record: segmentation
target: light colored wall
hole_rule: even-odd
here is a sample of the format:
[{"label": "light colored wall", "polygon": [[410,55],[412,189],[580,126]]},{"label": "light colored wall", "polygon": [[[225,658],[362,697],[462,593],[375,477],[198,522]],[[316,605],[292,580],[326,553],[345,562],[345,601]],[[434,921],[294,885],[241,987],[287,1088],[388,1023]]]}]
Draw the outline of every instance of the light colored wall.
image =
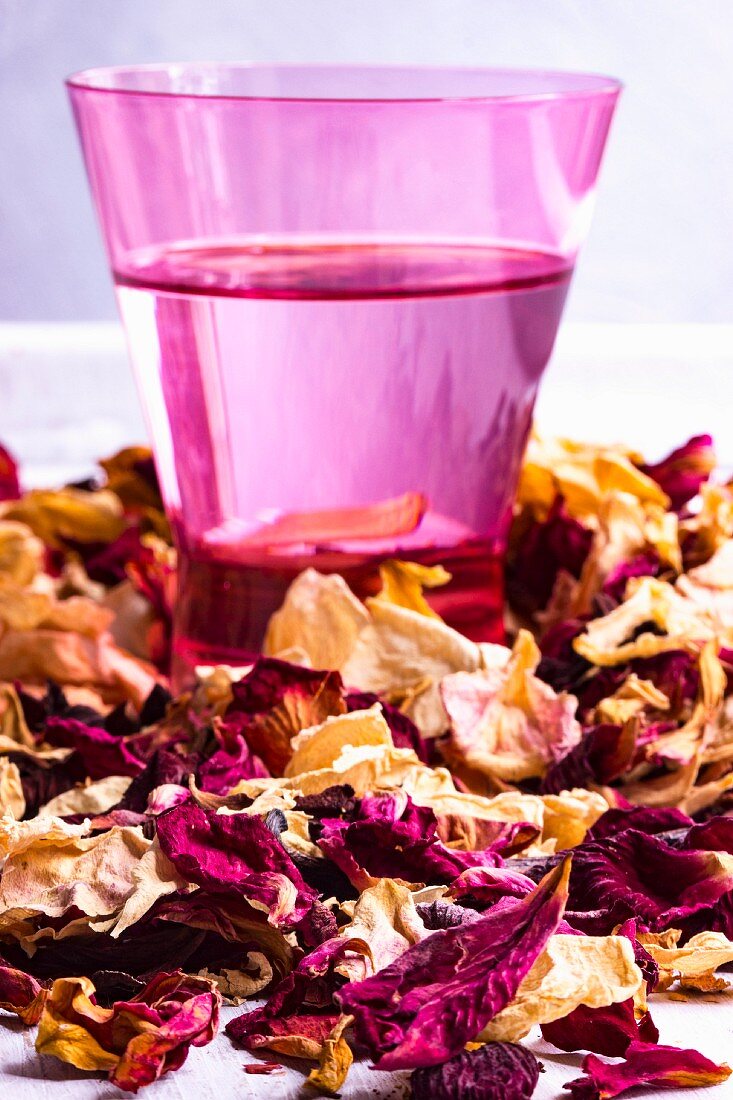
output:
[{"label": "light colored wall", "polygon": [[594,228],[576,279],[569,315],[584,321],[731,321],[733,312],[733,0],[0,0],[0,320],[100,319],[114,316],[113,299],[87,193],[62,81],[66,73],[91,65],[193,59],[463,63],[594,69],[620,76],[627,84],[608,153]]}]

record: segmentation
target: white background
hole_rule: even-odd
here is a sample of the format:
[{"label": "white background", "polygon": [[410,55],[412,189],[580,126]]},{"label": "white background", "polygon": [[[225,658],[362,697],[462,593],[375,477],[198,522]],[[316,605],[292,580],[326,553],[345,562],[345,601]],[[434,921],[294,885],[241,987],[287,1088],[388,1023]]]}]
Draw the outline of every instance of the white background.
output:
[{"label": "white background", "polygon": [[115,317],[113,300],[61,80],[72,70],[95,65],[190,59],[455,63],[595,69],[622,77],[626,85],[606,159],[594,227],[572,290],[568,318],[584,321],[639,322],[724,322],[733,320],[733,0],[0,0],[0,320],[96,320]]}]

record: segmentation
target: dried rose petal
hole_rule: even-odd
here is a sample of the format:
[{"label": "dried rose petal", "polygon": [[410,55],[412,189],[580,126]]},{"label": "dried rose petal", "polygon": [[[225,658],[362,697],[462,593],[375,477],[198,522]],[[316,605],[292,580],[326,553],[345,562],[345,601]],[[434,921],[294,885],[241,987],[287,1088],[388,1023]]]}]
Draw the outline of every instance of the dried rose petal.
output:
[{"label": "dried rose petal", "polygon": [[637,1020],[633,998],[610,1006],[599,1008],[578,1007],[565,1018],[542,1025],[542,1035],[546,1041],[565,1051],[586,1050],[612,1057],[623,1057],[634,1040],[641,1040],[650,1044],[658,1042],[659,1033],[648,1011]]},{"label": "dried rose petal", "polygon": [[52,745],[73,748],[79,753],[90,778],[97,780],[113,775],[134,777],[143,771],[144,763],[127,745],[125,739],[111,734],[100,728],[88,726],[74,719],[51,718],[47,723],[45,733],[46,740]]},{"label": "dried rose petal", "polygon": [[330,716],[346,713],[346,705],[342,698],[342,683],[337,672],[315,671],[272,658],[260,658],[247,676],[231,686],[233,699],[228,709],[227,719],[237,717],[240,731],[251,749],[264,763],[273,775],[282,775],[292,754],[291,741],[302,729],[320,724]]},{"label": "dried rose petal", "polygon": [[683,506],[700,492],[701,487],[708,479],[715,467],[716,461],[712,437],[707,434],[693,437],[684,445],[674,450],[659,462],[653,465],[641,465],[640,469],[655,481],[670,498],[672,508],[679,512]]},{"label": "dried rose petal", "polygon": [[162,850],[180,874],[190,882],[194,882],[214,895],[220,894],[246,898],[250,904],[268,914],[268,919],[275,925],[295,923],[307,913],[316,899],[316,894],[305,882],[285,850],[260,817],[246,814],[216,815],[190,802],[175,807],[157,817],[157,834]]},{"label": "dried rose petal", "polygon": [[255,1062],[245,1064],[243,1068],[245,1073],[252,1075],[261,1075],[280,1074],[284,1073],[284,1068],[280,1063],[274,1062]]},{"label": "dried rose petal", "polygon": [[287,1056],[314,1060],[318,1060],[323,1046],[339,1019],[339,1013],[303,1013],[275,1016],[269,1014],[266,1009],[254,1009],[236,1018],[237,1029],[232,1028],[231,1023],[227,1026],[227,1033],[245,1048],[254,1051],[268,1049]]},{"label": "dried rose petal", "polygon": [[511,653],[505,650],[505,658],[493,667],[474,672],[459,672],[445,677],[441,685],[441,696],[450,721],[451,735],[444,752],[449,763],[486,777],[511,782],[544,775],[550,765],[561,759],[581,741],[582,731],[575,715],[578,700],[564,693],[558,695],[535,675],[540,659],[540,652],[528,631],[520,630]]},{"label": "dried rose petal", "polygon": [[633,828],[616,835],[585,843],[575,850],[568,908],[572,912],[571,923],[589,933],[609,934],[615,925],[635,916],[654,929],[669,927],[715,904],[733,889],[733,856],[723,852],[679,850],[658,836],[649,836]]},{"label": "dried rose petal", "polygon": [[18,468],[17,461],[5,447],[0,446],[0,500],[14,500],[20,497],[21,493],[18,475]]},{"label": "dried rose petal", "polygon": [[508,588],[514,604],[527,613],[546,606],[552,594],[558,573],[561,569],[574,578],[578,579],[593,542],[593,531],[568,514],[562,496],[557,496],[546,518],[541,521],[531,518],[527,530],[520,528],[513,535],[508,568]]},{"label": "dried rose petal", "polygon": [[559,924],[564,909],[569,861],[553,870],[527,899],[502,901],[479,920],[435,932],[409,950],[394,963],[364,981],[345,986],[336,996],[344,1012],[354,1016],[355,1034],[381,1069],[413,1068],[441,1063],[459,1052],[512,999],[520,983]]},{"label": "dried rose petal", "polygon": [[318,846],[349,878],[358,888],[363,889],[380,877],[395,878],[409,882],[430,884],[450,882],[468,867],[484,865],[494,866],[502,860],[492,852],[466,852],[448,848],[437,836],[437,820],[431,808],[416,806],[409,797],[400,792],[370,795],[363,799],[353,821],[347,822],[337,819],[323,819]]},{"label": "dried rose petal", "polygon": [[731,1068],[726,1064],[718,1065],[694,1050],[638,1042],[634,1042],[628,1048],[625,1061],[615,1064],[606,1063],[593,1054],[587,1056],[581,1065],[585,1075],[562,1086],[571,1092],[572,1100],[606,1100],[630,1089],[647,1086],[654,1089],[703,1087],[721,1083],[731,1075]]},{"label": "dried rose petal", "polygon": [[0,959],[0,1009],[14,1013],[27,1026],[32,1026],[38,1023],[42,1013],[48,991],[31,975],[7,965]]},{"label": "dried rose petal", "polygon": [[179,973],[158,973],[141,992],[127,1001],[116,1002],[111,1009],[102,1009],[94,1001],[95,986],[86,978],[57,979],[49,992],[40,1021],[36,1047],[39,1053],[53,1055],[84,1070],[107,1070],[111,1081],[119,1087],[134,1092],[184,1063],[190,1046],[204,1046],[216,1036],[221,998],[211,981]]},{"label": "dried rose petal", "polygon": [[442,1064],[416,1069],[411,1076],[411,1100],[529,1100],[537,1086],[542,1065],[529,1050],[516,1044],[491,1042],[473,1051],[465,1051]]}]

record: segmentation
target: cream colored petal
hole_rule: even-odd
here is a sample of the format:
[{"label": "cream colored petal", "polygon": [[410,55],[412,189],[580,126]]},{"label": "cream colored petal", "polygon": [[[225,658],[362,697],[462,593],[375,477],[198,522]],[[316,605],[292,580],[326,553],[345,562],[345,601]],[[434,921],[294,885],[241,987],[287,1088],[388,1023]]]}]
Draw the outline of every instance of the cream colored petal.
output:
[{"label": "cream colored petal", "polygon": [[58,826],[63,824],[52,818],[33,819],[47,828],[47,835],[34,837],[20,849],[16,849],[6,860],[0,882],[0,907],[10,909],[24,907],[57,918],[74,906],[90,917],[110,916],[120,909],[135,886],[133,874],[151,842],[145,839],[140,828],[116,826],[107,832],[91,837],[71,836]]},{"label": "cream colored petal", "polygon": [[[602,666],[619,664],[638,657],[649,657],[668,650],[695,647],[697,643],[713,638],[719,631],[719,624],[705,611],[683,596],[672,586],[655,578],[643,577],[629,580],[626,600],[607,615],[588,622],[585,633],[573,640],[574,650],[592,663]],[[652,621],[665,635],[643,633],[630,642],[631,636],[639,627]]]},{"label": "cream colored petal", "polygon": [[26,808],[26,803],[20,774],[18,766],[3,755],[0,759],[0,813],[9,814],[18,821],[23,815]]},{"label": "cream colored petal", "polygon": [[56,818],[49,819],[37,817],[24,821],[17,821],[5,814],[0,820],[0,861],[19,854],[32,847],[39,848],[45,845],[55,845],[72,844],[89,832],[89,821],[74,826]]},{"label": "cream colored petal", "polygon": [[520,985],[512,1002],[497,1015],[478,1037],[483,1041],[516,1042],[526,1036],[534,1026],[563,1018],[581,1005],[598,1008],[624,1001],[634,996],[642,988],[643,976],[635,961],[633,947],[627,937],[613,936],[598,937],[565,935],[551,936],[546,947]]},{"label": "cream colored petal", "polygon": [[285,812],[287,827],[280,835],[280,841],[290,852],[294,851],[311,859],[321,860],[325,858],[324,854],[318,846],[311,840],[309,827],[312,820],[306,812],[291,810]]},{"label": "cream colored petal", "polygon": [[361,602],[353,595],[343,578],[336,574],[325,575],[309,568],[297,577],[289,587],[283,605],[270,619],[263,647],[265,654],[276,655],[295,647],[307,653],[313,668],[340,669],[349,657],[359,634],[369,621],[369,615]]},{"label": "cream colored petal", "polygon": [[371,620],[356,638],[353,650],[341,670],[346,685],[362,690],[387,694],[409,690],[417,684],[427,683],[427,688],[419,693],[406,709],[426,737],[438,736],[447,726],[447,717],[441,701],[438,686],[443,677],[458,671],[473,671],[482,666],[482,654],[478,646],[439,620],[429,618],[414,611],[376,600],[366,600]]},{"label": "cream colored petal", "polygon": [[109,776],[105,778],[81,787],[75,787],[55,797],[39,809],[38,814],[45,817],[54,816],[62,817],[80,813],[92,816],[106,811],[120,801],[132,781],[129,776]]},{"label": "cream colored petal", "polygon": [[247,951],[246,964],[242,969],[225,968],[218,972],[212,972],[204,968],[198,972],[198,976],[212,980],[216,985],[222,995],[230,1002],[237,1005],[260,992],[272,982],[274,975],[273,969],[266,955],[258,951]]},{"label": "cream colored petal", "polygon": [[364,890],[354,905],[353,918],[339,933],[340,939],[353,943],[353,951],[335,965],[335,971],[352,981],[359,981],[391,964],[410,947],[430,934],[416,909],[415,895],[403,884],[385,877]]},{"label": "cream colored petal", "polygon": [[662,973],[662,988],[679,978],[682,984],[705,990],[724,989],[728,984],[724,978],[715,978],[715,970],[733,961],[733,942],[720,932],[707,931],[694,935],[681,948],[672,943],[668,945],[651,935],[639,936],[640,941],[658,964]]},{"label": "cream colored petal", "polygon": [[689,570],[677,583],[678,588],[686,583],[711,589],[724,590],[733,588],[733,539],[729,538],[722,542],[711,558],[703,564]]},{"label": "cream colored petal", "polygon": [[161,850],[156,838],[131,871],[132,890],[127,896],[116,920],[109,930],[112,937],[116,938],[148,912],[155,902],[160,898],[180,890],[187,890],[189,886],[188,882],[178,874],[174,866]]},{"label": "cream colored petal", "polygon": [[558,694],[534,675],[540,656],[536,643],[527,630],[520,630],[508,662],[503,666],[471,672],[459,672],[445,677],[440,686],[442,700],[450,721],[450,739],[444,753],[451,764],[464,770],[495,780],[514,782],[543,775],[553,761],[566,755],[580,740],[582,732],[575,715],[578,700],[566,693]]},{"label": "cream colored petal", "polygon": [[608,801],[599,793],[577,788],[554,795],[534,795],[512,790],[490,797],[456,791],[451,775],[444,769],[431,769],[421,765],[408,772],[403,781],[402,787],[418,805],[430,806],[438,818],[463,817],[502,822],[525,822],[536,826],[541,830],[540,843],[553,842],[552,851],[574,847],[583,840],[588,830],[608,808]]},{"label": "cream colored petal", "polygon": [[411,750],[367,745],[358,747],[346,746],[331,767],[301,774],[287,781],[290,789],[297,790],[306,795],[320,793],[332,785],[347,784],[353,787],[357,798],[378,787],[398,787],[407,773],[420,761]]}]

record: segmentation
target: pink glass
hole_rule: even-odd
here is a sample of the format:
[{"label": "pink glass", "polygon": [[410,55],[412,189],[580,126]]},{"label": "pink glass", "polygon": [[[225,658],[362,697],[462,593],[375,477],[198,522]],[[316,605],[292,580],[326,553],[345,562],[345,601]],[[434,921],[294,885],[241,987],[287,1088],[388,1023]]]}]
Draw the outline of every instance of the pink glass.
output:
[{"label": "pink glass", "polygon": [[434,608],[474,639],[501,638],[501,560],[521,456],[540,378],[550,356],[577,252],[587,230],[601,157],[619,91],[619,82],[601,76],[523,71],[195,64],[93,70],[71,77],[68,86],[181,563],[174,643],[174,672],[181,685],[196,664],[245,661],[261,644],[265,625],[293,577],[307,566],[343,573],[361,596],[378,590],[378,563],[391,556],[444,565],[454,574],[450,585],[430,593]]}]

